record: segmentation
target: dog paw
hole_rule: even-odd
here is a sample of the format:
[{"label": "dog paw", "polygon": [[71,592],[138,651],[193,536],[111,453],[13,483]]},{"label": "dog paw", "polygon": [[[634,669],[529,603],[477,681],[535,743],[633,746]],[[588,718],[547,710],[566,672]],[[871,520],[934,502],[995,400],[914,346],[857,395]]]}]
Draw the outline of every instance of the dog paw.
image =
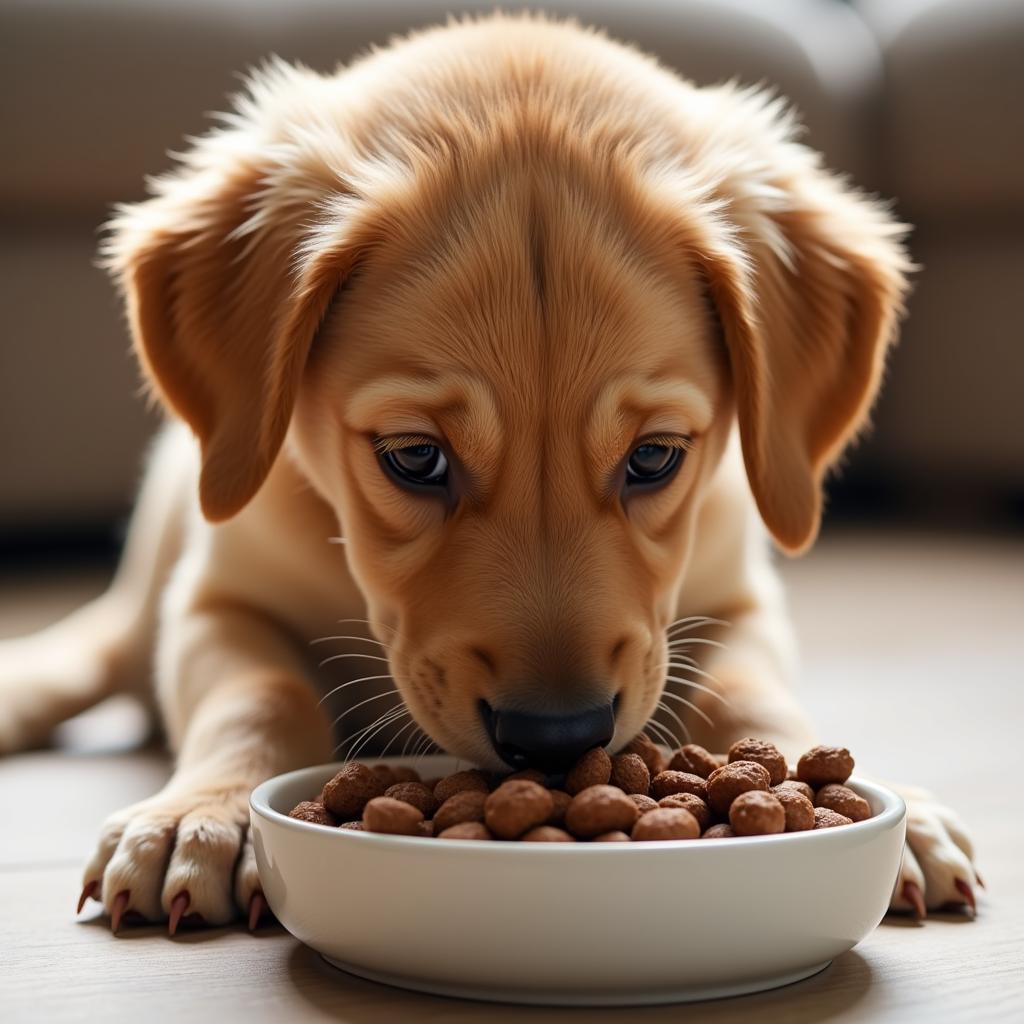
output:
[{"label": "dog paw", "polygon": [[962,822],[954,812],[940,803],[927,791],[909,787],[896,787],[907,803],[907,842],[901,869],[890,905],[891,910],[909,912],[922,920],[928,911],[954,906],[965,907],[973,914],[976,910],[976,891],[982,884],[975,869],[973,845]]},{"label": "dog paw", "polygon": [[111,816],[103,826],[97,848],[84,873],[84,884],[79,909],[89,897],[101,901],[109,917],[115,933],[126,915],[133,912],[149,921],[167,920],[170,934],[174,934],[183,917],[210,925],[224,925],[241,914],[249,918],[253,928],[264,908],[248,829],[248,789],[238,788],[185,793],[166,791]]}]

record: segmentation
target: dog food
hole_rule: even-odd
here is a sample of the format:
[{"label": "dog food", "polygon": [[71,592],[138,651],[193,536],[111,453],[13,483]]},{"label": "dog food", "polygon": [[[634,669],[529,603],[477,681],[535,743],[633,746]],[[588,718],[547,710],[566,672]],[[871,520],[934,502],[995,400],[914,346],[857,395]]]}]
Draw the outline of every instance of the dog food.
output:
[{"label": "dog food", "polygon": [[532,768],[497,777],[475,769],[423,781],[411,767],[346,764],[324,787],[318,798],[301,802],[289,813],[292,818],[316,825],[391,835],[484,841],[505,840],[532,843],[594,842],[606,843],[729,838],[840,827],[872,816],[869,803],[846,784],[855,764],[847,748],[818,746],[804,754],[793,769],[773,743],[753,738],[738,740],[726,754],[715,754],[689,743],[667,756],[645,736],[636,738],[614,757],[599,747],[587,752],[562,776],[547,777]]}]

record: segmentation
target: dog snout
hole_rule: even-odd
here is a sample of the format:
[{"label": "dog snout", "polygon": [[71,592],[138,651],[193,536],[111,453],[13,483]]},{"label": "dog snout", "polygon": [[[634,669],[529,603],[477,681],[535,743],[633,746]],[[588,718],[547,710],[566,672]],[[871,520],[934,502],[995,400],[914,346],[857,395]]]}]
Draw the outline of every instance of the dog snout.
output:
[{"label": "dog snout", "polygon": [[592,706],[559,714],[537,714],[519,710],[494,708],[486,701],[480,701],[481,715],[494,749],[502,760],[517,770],[529,767],[546,772],[556,772],[566,769],[582,754],[593,747],[606,745],[613,739],[617,699],[596,707]]}]

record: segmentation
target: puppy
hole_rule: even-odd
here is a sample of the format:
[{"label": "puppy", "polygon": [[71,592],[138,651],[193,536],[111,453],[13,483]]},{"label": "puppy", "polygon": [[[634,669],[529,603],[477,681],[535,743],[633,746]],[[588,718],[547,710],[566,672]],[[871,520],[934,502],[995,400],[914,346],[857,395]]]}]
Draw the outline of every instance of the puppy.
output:
[{"label": "puppy", "polygon": [[[148,384],[173,418],[152,457],[120,571],[108,594],[58,625],[0,650],[0,750],[42,741],[60,720],[155,673],[157,702],[178,766],[163,792],[108,819],[83,881],[117,926],[127,908],[175,926],[186,912],[215,925],[263,907],[247,827],[249,790],[272,774],[331,759],[335,739],[314,663],[326,653],[346,711],[370,712],[362,730],[338,721],[346,757],[375,745],[413,752],[430,742],[484,768],[563,765],[594,744],[616,750],[643,729],[673,745],[685,736],[719,751],[744,734],[773,739],[792,757],[814,738],[790,691],[794,645],[766,535],[789,554],[805,551],[819,528],[822,478],[865,422],[897,324],[909,267],[898,225],[881,206],[848,188],[793,139],[793,125],[781,102],[731,86],[699,90],[642,55],[569,23],[498,15],[416,34],[329,77],[274,62],[255,75],[231,112],[142,203],[118,211],[104,254],[124,293],[136,350]],[[972,898],[971,848],[956,820],[924,794],[913,802],[909,847],[894,903],[916,909]],[[346,685],[373,684],[346,702]]]}]

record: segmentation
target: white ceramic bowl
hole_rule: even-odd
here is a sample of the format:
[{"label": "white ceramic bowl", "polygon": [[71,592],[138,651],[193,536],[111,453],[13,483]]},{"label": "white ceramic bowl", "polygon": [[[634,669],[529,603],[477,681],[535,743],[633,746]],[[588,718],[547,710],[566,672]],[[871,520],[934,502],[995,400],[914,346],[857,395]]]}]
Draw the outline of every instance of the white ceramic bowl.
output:
[{"label": "white ceramic bowl", "polygon": [[[723,840],[624,844],[532,844],[397,837],[328,828],[289,819],[287,811],[301,800],[312,798],[340,765],[324,765],[281,775],[258,786],[251,797],[251,819],[259,873],[269,906],[288,930],[339,968],[373,980],[438,994],[523,1003],[598,1005],[662,1003],[719,997],[774,987],[811,976],[870,933],[884,916],[903,854],[906,808],[900,796],[880,786],[855,780],[850,785],[870,802],[874,817],[848,826],[810,832]],[[451,759],[438,757],[416,765],[427,776],[454,771]]]}]

